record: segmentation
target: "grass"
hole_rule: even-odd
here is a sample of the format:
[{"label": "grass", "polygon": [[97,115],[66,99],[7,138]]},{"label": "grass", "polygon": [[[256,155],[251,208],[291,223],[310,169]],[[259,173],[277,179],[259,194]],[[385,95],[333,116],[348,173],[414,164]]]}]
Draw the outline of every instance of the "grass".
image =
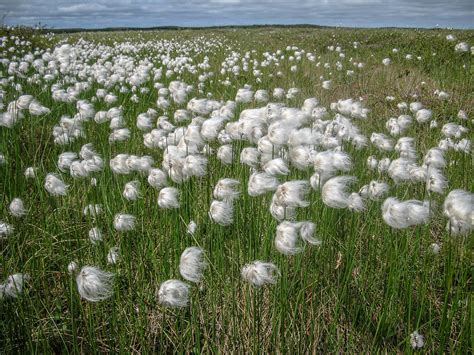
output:
[{"label": "grass", "polygon": [[[320,247],[307,245],[302,253],[289,257],[280,254],[273,245],[277,223],[268,212],[271,194],[251,198],[246,192],[250,170],[239,162],[239,152],[250,143],[234,140],[234,163],[225,166],[211,154],[206,177],[172,185],[180,188],[181,209],[164,211],[157,206],[158,192],[146,183],[146,175],[113,175],[107,161],[120,153],[151,155],[160,167],[163,151],[147,149],[134,122],[138,114],[155,105],[157,96],[151,76],[143,86],[150,88],[137,104],[130,101],[131,93],[120,93],[118,88],[108,89],[116,93],[132,136],[128,141],[108,145],[109,126],[85,122],[86,137],[64,147],[53,144],[52,129],[63,114],[75,115],[76,105],[53,102],[48,84],[27,82],[32,70],[24,77],[15,74],[13,81],[51,110],[50,114],[34,118],[25,112],[25,118],[11,129],[0,127],[0,150],[7,162],[0,166],[0,219],[14,225],[15,233],[0,241],[0,280],[17,271],[32,276],[24,293],[17,299],[0,299],[0,349],[6,353],[190,352],[237,353],[333,353],[412,352],[409,335],[417,329],[425,338],[424,352],[465,354],[472,351],[472,236],[452,237],[445,230],[446,221],[438,207],[429,224],[396,231],[382,221],[381,202],[368,202],[366,211],[360,214],[325,207],[318,191],[311,191],[309,208],[299,209],[297,220],[311,220],[317,224],[317,235],[323,242]],[[458,40],[474,44],[474,31],[367,29],[260,28],[134,32],[80,33],[54,36],[50,41],[32,33],[33,48],[26,46],[26,51],[63,41],[75,43],[80,39],[102,44],[157,42],[181,43],[197,64],[207,55],[214,76],[206,80],[203,94],[197,93],[197,75],[185,71],[179,79],[196,87],[190,97],[204,97],[209,92],[218,100],[234,100],[237,89],[248,83],[255,88],[298,87],[302,92],[285,104],[298,108],[306,98],[317,97],[325,108],[338,99],[362,97],[371,111],[367,120],[355,122],[367,137],[373,132],[386,132],[385,121],[400,114],[396,102],[417,100],[429,107],[440,126],[456,120],[456,113],[463,108],[472,119],[474,103],[474,85],[471,53],[454,53],[454,44],[444,38],[452,32]],[[43,187],[45,174],[57,171],[57,156],[65,150],[78,152],[82,145],[91,142],[107,164],[103,172],[94,175],[99,183],[92,188],[89,179],[75,180],[67,174],[60,174],[70,187],[67,197],[51,197]],[[158,303],[156,295],[161,281],[180,277],[178,268],[181,251],[191,245],[203,247],[209,265],[201,284],[192,286],[189,306],[183,309],[166,308]],[[289,70],[294,63],[283,59],[279,67],[262,68],[262,83],[257,83],[250,70],[238,76],[219,74],[221,63],[231,50],[261,61],[264,53],[281,49],[288,59],[287,45],[315,53],[321,66],[303,59],[294,73]],[[67,273],[67,265],[74,259],[81,265],[95,265],[117,274],[113,297],[96,305],[80,299],[74,277]],[[346,146],[355,164],[350,174],[358,177],[358,188],[375,178],[390,184],[390,195],[405,199],[424,199],[424,184],[394,184],[387,175],[367,170],[365,162],[369,155],[396,157],[395,152],[381,153],[371,144],[358,152]],[[222,177],[240,179],[242,194],[235,204],[234,223],[226,228],[211,222],[208,215],[214,185]],[[277,284],[255,289],[240,278],[241,266],[256,259],[274,262],[282,272]],[[472,155],[451,151],[446,155],[450,164],[444,171],[449,183],[448,192],[459,187],[472,192]],[[404,135],[415,137],[419,156],[438,144],[442,133],[414,123]],[[112,227],[113,216],[120,211],[137,216],[136,230],[120,234]],[[140,180],[142,198],[135,202],[126,201],[121,194],[126,181]],[[160,66],[157,46],[147,46],[128,54],[137,60],[147,58],[156,66]],[[8,204],[15,197],[22,198],[29,211],[20,221],[9,215]],[[102,203],[105,212],[95,219],[83,216],[82,209],[89,203]],[[94,246],[87,237],[87,230],[98,225],[104,233],[104,241]],[[121,262],[107,266],[106,255],[111,246],[119,246]],[[5,106],[20,95],[11,84],[3,85]],[[313,172],[293,169],[285,179],[309,179]],[[90,99],[101,86],[95,80],[78,98]],[[26,180],[22,174],[28,166],[38,167],[36,180]],[[437,88],[450,93],[450,100],[441,101],[432,94]],[[197,221],[198,229],[194,236],[185,233],[189,220]],[[255,103],[236,105],[235,120],[244,108],[263,106]],[[331,90],[322,90],[320,76],[333,81]],[[342,46],[345,58],[327,49],[328,45]],[[441,207],[445,195],[432,194],[433,204]],[[435,242],[442,246],[439,255],[430,253],[430,245]],[[164,50],[175,56],[181,52],[179,48],[172,44]],[[358,70],[347,62],[350,57],[366,66]],[[216,43],[205,52],[198,50],[206,40]],[[217,81],[229,76],[233,85],[226,87]],[[94,104],[96,111],[110,108],[100,101]],[[385,56],[393,60],[388,68],[381,64]],[[166,87],[177,75],[160,80]],[[340,72],[334,66],[339,59],[345,67]],[[397,98],[392,104],[384,99],[388,94]],[[0,64],[4,79],[9,68]],[[345,76],[348,69],[356,70],[353,77]],[[404,58],[409,52],[414,57],[410,62]],[[361,42],[357,50],[351,45],[354,41]],[[183,107],[172,104],[170,118],[175,109]],[[88,64],[98,60],[90,54]],[[462,123],[472,129],[471,120]]]}]

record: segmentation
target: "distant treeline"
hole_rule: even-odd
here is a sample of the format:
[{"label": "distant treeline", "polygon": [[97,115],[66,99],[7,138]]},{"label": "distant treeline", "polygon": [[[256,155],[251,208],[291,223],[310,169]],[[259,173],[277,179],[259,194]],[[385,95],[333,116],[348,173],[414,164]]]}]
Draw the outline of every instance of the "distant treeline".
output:
[{"label": "distant treeline", "polygon": [[201,26],[197,27],[179,26],[161,26],[141,28],[139,27],[119,27],[97,28],[92,29],[78,28],[66,28],[62,29],[44,28],[44,32],[63,33],[88,32],[102,32],[125,31],[143,31],[166,30],[197,30],[220,29],[243,29],[266,28],[329,28],[334,26],[325,26],[309,24],[268,24],[266,25],[235,25],[213,26]]}]

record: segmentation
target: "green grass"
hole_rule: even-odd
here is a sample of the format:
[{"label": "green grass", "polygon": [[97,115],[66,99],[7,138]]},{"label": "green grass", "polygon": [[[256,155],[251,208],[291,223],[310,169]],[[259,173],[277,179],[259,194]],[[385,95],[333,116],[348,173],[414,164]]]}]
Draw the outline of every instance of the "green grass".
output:
[{"label": "green grass", "polygon": [[[107,161],[120,153],[152,156],[159,168],[163,152],[146,148],[135,124],[136,117],[157,102],[152,77],[143,85],[152,90],[137,104],[130,101],[131,93],[116,93],[132,136],[128,141],[108,145],[109,125],[85,122],[86,136],[65,147],[53,145],[52,128],[63,114],[74,115],[76,105],[53,102],[48,86],[28,83],[26,77],[15,76],[14,81],[52,111],[41,118],[28,115],[11,129],[0,127],[0,153],[5,154],[6,164],[0,166],[0,219],[14,225],[15,233],[0,242],[0,282],[12,273],[23,272],[32,277],[20,298],[0,300],[0,348],[3,353],[100,352],[327,353],[411,352],[410,335],[416,329],[426,338],[422,352],[467,354],[472,351],[472,236],[451,237],[445,230],[446,221],[438,207],[429,224],[401,230],[393,230],[382,221],[380,202],[367,202],[367,210],[360,214],[325,207],[317,190],[310,193],[311,206],[298,210],[298,220],[311,220],[317,224],[317,235],[324,243],[319,247],[307,245],[302,253],[289,257],[280,254],[273,245],[277,223],[268,210],[272,194],[251,198],[246,192],[250,170],[239,162],[239,152],[250,143],[239,141],[233,143],[235,155],[232,165],[224,165],[213,155],[209,156],[208,175],[176,186],[181,192],[181,209],[159,210],[157,202],[158,192],[147,184],[145,175],[113,175]],[[258,89],[300,87],[300,95],[284,103],[291,107],[299,107],[307,97],[317,97],[325,107],[340,99],[362,97],[370,112],[368,120],[353,120],[367,137],[373,132],[386,132],[385,121],[400,114],[395,103],[414,101],[412,95],[432,110],[440,128],[434,130],[414,123],[404,135],[415,137],[419,156],[439,143],[442,125],[456,120],[457,111],[464,109],[472,121],[474,98],[474,85],[471,53],[454,53],[454,44],[462,40],[474,45],[474,31],[367,29],[258,28],[242,29],[88,33],[58,35],[50,42],[31,34],[33,46],[51,46],[61,38],[73,44],[79,39],[107,44],[169,39],[189,46],[198,37],[224,42],[224,47],[216,47],[207,53],[214,77],[206,80],[205,90],[219,100],[234,100],[237,89],[247,83]],[[251,69],[232,79],[230,88],[218,83],[221,62],[231,49],[243,54],[255,48],[251,58],[263,59],[262,53],[283,50],[289,45],[317,54],[321,67],[302,59],[295,74],[288,69],[294,62],[282,61],[281,67],[262,67],[262,83],[256,83]],[[88,180],[74,180],[67,174],[60,174],[70,187],[67,197],[50,197],[43,186],[45,174],[57,171],[57,156],[64,151],[79,151],[82,145],[91,142],[107,164],[103,172],[92,175],[98,179],[98,187],[91,187]],[[209,264],[202,283],[191,287],[189,307],[174,310],[159,305],[156,294],[161,282],[179,277],[179,256],[187,246],[203,247]],[[95,304],[80,299],[74,277],[67,273],[67,266],[73,259],[81,265],[96,265],[116,274],[114,293],[111,299]],[[357,152],[346,146],[355,164],[350,174],[359,177],[356,189],[376,178],[391,184],[389,197],[424,199],[424,184],[394,184],[388,176],[367,170],[365,160],[370,155],[396,157],[395,151],[383,155],[371,145]],[[211,222],[208,215],[214,184],[223,177],[240,179],[242,194],[235,204],[234,223],[225,228]],[[277,284],[255,289],[240,278],[241,266],[258,259],[275,263],[282,272]],[[472,155],[451,151],[446,155],[450,165],[444,171],[449,183],[448,192],[459,187],[472,192]],[[113,216],[121,211],[138,217],[135,231],[122,233],[113,230]],[[123,184],[136,179],[141,182],[142,199],[132,202],[122,199]],[[8,204],[15,197],[22,198],[29,211],[21,221],[9,215]],[[89,203],[102,203],[105,212],[95,220],[83,216],[82,209]],[[144,49],[127,54],[160,65],[156,50]],[[104,242],[92,245],[86,231],[98,225],[104,233]],[[107,265],[106,256],[111,246],[118,246],[122,260],[114,266]],[[3,85],[5,106],[19,96],[12,85]],[[286,179],[309,179],[312,173],[293,169]],[[26,180],[22,174],[28,166],[38,167],[36,180]],[[90,99],[100,85],[93,81],[90,89],[81,93],[79,99]],[[186,235],[186,224],[193,219],[199,224],[195,236]],[[184,73],[180,79],[197,88],[197,75]],[[341,45],[346,56],[345,60],[326,48],[330,45]],[[438,88],[452,95],[444,102],[432,94]],[[320,76],[333,81],[331,90],[322,90]],[[263,106],[255,103],[236,106],[235,120],[244,108]],[[442,246],[439,255],[430,253],[430,244],[436,242]],[[205,54],[189,51],[195,63],[201,62]],[[432,193],[434,204],[440,207],[445,196]],[[366,66],[360,70],[348,64],[350,57]],[[345,68],[338,72],[333,64],[340,59]],[[449,32],[458,38],[454,43],[444,39]],[[381,65],[384,57],[393,59],[389,67]],[[96,111],[107,109],[105,103],[95,103]],[[384,100],[388,94],[397,97],[392,104]],[[352,78],[344,75],[349,68],[357,72]],[[160,80],[166,87],[176,76]],[[360,49],[353,49],[352,42],[360,41]],[[267,76],[281,69],[283,76]],[[204,97],[195,90],[189,97]],[[409,52],[414,57],[410,62],[404,58]],[[170,118],[175,109],[183,107],[172,104]],[[4,78],[8,68],[0,64]],[[471,120],[462,123],[472,130]],[[329,70],[322,67],[325,62],[332,64]]]}]

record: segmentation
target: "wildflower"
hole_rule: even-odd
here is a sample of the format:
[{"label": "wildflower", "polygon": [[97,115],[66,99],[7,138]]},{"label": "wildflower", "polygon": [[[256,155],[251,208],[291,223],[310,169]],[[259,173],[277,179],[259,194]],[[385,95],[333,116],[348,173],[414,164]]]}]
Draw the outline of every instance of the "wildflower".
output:
[{"label": "wildflower", "polygon": [[14,231],[14,227],[6,222],[0,220],[0,240],[4,237],[5,237],[12,234]]},{"label": "wildflower", "polygon": [[233,223],[233,207],[231,203],[227,201],[221,201],[213,200],[210,206],[209,215],[214,222],[223,226],[229,225]]},{"label": "wildflower", "polygon": [[188,303],[189,291],[189,285],[183,282],[178,280],[171,279],[166,281],[161,284],[158,293],[158,298],[160,303],[166,306],[175,307],[186,307]]},{"label": "wildflower", "polygon": [[160,169],[159,168],[149,169],[149,174],[147,180],[150,186],[151,186],[157,189],[167,185],[167,177],[165,173]]},{"label": "wildflower", "polygon": [[95,244],[103,240],[102,234],[99,228],[95,227],[91,229],[90,229],[88,233],[89,238],[92,243]]},{"label": "wildflower", "polygon": [[410,334],[410,343],[413,349],[422,348],[424,345],[424,336],[420,334],[419,334],[417,330],[414,331],[414,332]]},{"label": "wildflower", "polygon": [[34,167],[28,167],[27,169],[26,167],[24,174],[25,178],[30,179],[32,179],[36,177],[36,168]]},{"label": "wildflower", "polygon": [[453,235],[463,234],[467,234],[473,229],[474,223],[474,194],[461,189],[455,189],[449,193],[445,199],[443,206],[443,212],[445,216],[449,218],[448,228]]},{"label": "wildflower", "polygon": [[135,226],[135,222],[136,218],[134,216],[126,214],[120,213],[115,215],[114,220],[114,228],[118,231],[122,232],[123,231],[128,231],[133,230]]},{"label": "wildflower", "polygon": [[160,208],[179,208],[180,206],[179,199],[179,190],[173,187],[166,187],[161,190],[160,190],[158,198],[158,204]]},{"label": "wildflower", "polygon": [[213,194],[214,198],[218,200],[231,202],[239,196],[240,192],[237,187],[241,184],[239,180],[227,178],[223,178],[218,181],[214,189]]},{"label": "wildflower", "polygon": [[96,217],[102,213],[102,205],[100,204],[90,204],[83,208],[83,215],[87,217],[87,216]]},{"label": "wildflower", "polygon": [[314,245],[321,245],[320,241],[314,237],[315,225],[311,222],[298,222],[282,221],[277,227],[275,241],[275,245],[278,251],[286,255],[293,255],[303,251],[303,242],[307,242]]},{"label": "wildflower", "polygon": [[22,293],[25,282],[31,277],[27,274],[17,273],[8,276],[4,284],[0,285],[0,299],[2,298],[3,294],[8,297],[12,298],[16,298]]},{"label": "wildflower", "polygon": [[272,263],[264,262],[257,260],[249,264],[247,264],[242,268],[241,273],[243,279],[255,286],[262,286],[266,284],[275,284],[280,273],[277,267]]},{"label": "wildflower", "polygon": [[115,264],[120,260],[119,249],[118,247],[114,246],[109,249],[107,256],[107,263],[110,264]]},{"label": "wildflower", "polygon": [[257,167],[259,163],[260,153],[257,149],[258,148],[250,147],[246,147],[241,151],[240,158],[240,162],[249,166],[252,167],[256,168]]},{"label": "wildflower", "polygon": [[74,261],[72,261],[68,264],[67,269],[70,275],[71,274],[72,274],[76,272],[78,268],[78,264]]},{"label": "wildflower", "polygon": [[256,196],[272,191],[276,190],[279,184],[277,178],[266,173],[262,173],[256,172],[251,175],[248,181],[248,194],[251,196]]},{"label": "wildflower", "polygon": [[24,206],[23,201],[19,198],[14,198],[11,202],[9,206],[10,213],[15,217],[21,217],[25,215],[26,215],[27,212]]},{"label": "wildflower", "polygon": [[430,216],[429,202],[427,201],[410,200],[404,201],[399,201],[397,198],[389,197],[384,202],[382,206],[382,212],[384,221],[390,226],[396,229],[401,229],[427,222]]},{"label": "wildflower", "polygon": [[364,209],[364,205],[362,200],[356,196],[352,194],[347,192],[347,185],[357,180],[352,176],[338,176],[330,179],[324,184],[321,193],[323,202],[328,206],[334,208],[348,208],[356,211],[360,211]]},{"label": "wildflower", "polygon": [[275,192],[276,199],[275,202],[280,205],[287,207],[305,207],[309,206],[309,202],[305,200],[305,196],[308,192],[309,185],[308,181],[302,180],[294,180],[292,181],[288,181],[278,186]]},{"label": "wildflower", "polygon": [[263,167],[264,172],[272,176],[281,175],[286,175],[289,173],[289,169],[287,163],[281,158],[276,158],[267,162]]},{"label": "wildflower", "polygon": [[232,146],[227,144],[228,145],[223,145],[218,148],[217,153],[217,158],[224,164],[232,164],[233,152]]},{"label": "wildflower", "polygon": [[203,249],[196,247],[187,247],[181,255],[179,268],[181,276],[185,279],[192,282],[198,283],[203,276],[203,272],[206,266],[206,264],[203,258]]},{"label": "wildflower", "polygon": [[67,186],[57,175],[53,173],[50,173],[46,175],[44,187],[51,195],[58,196],[58,195],[65,196],[67,193],[68,184]]},{"label": "wildflower", "polygon": [[134,201],[138,199],[140,197],[139,186],[140,185],[139,181],[134,180],[136,181],[132,181],[125,184],[124,190],[122,194],[124,198],[130,201]]},{"label": "wildflower", "polygon": [[91,302],[96,302],[104,300],[111,297],[114,277],[113,273],[103,271],[96,267],[90,266],[84,266],[77,275],[76,280],[78,291],[81,297]]},{"label": "wildflower", "polygon": [[191,220],[188,224],[187,227],[186,232],[187,230],[187,234],[194,235],[195,232],[197,228],[197,226],[196,222]]}]

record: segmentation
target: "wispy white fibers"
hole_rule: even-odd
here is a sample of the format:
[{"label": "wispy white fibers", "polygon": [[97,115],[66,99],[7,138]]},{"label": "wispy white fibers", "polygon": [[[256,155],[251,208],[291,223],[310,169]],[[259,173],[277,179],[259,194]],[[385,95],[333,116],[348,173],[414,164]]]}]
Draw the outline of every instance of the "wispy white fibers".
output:
[{"label": "wispy white fibers", "polygon": [[6,222],[0,220],[0,240],[5,237],[12,234],[14,231],[14,227]]},{"label": "wispy white fibers", "polygon": [[114,222],[114,228],[118,231],[122,231],[120,232],[133,230],[135,226],[135,222],[136,218],[132,215],[120,213],[119,213],[115,215]]},{"label": "wispy white fibers", "polygon": [[100,204],[89,204],[83,208],[83,214],[86,218],[87,217],[89,216],[94,218],[96,217],[102,213],[102,205]]},{"label": "wispy white fibers", "polygon": [[209,213],[210,217],[214,222],[223,226],[229,225],[233,223],[233,206],[231,202],[227,201],[223,201],[213,200],[210,206]]},{"label": "wispy white fibers", "polygon": [[300,222],[283,221],[278,225],[276,230],[275,245],[278,251],[286,255],[293,255],[302,251],[303,249],[304,242],[307,242],[313,245],[320,245],[321,241],[314,236],[316,227],[314,223],[308,221]]},{"label": "wispy white fibers", "polygon": [[114,277],[113,273],[106,272],[96,267],[90,266],[84,266],[80,271],[76,277],[76,280],[78,291],[81,297],[91,302],[98,302],[111,297],[113,285]]},{"label": "wispy white fibers", "polygon": [[102,233],[100,229],[96,227],[90,229],[88,233],[89,238],[92,243],[95,244],[96,244],[104,239],[103,238]]},{"label": "wispy white fibers", "polygon": [[167,185],[167,176],[162,170],[158,168],[154,168],[149,171],[149,174],[147,180],[150,186],[154,187],[154,188],[158,189]]},{"label": "wispy white fibers", "polygon": [[364,205],[362,200],[358,194],[352,194],[347,191],[349,185],[357,180],[354,176],[338,176],[330,179],[325,183],[322,189],[322,199],[324,203],[328,206],[332,208],[348,208],[355,211],[360,211],[364,209]]},{"label": "wispy white fibers", "polygon": [[351,159],[349,155],[344,152],[329,151],[325,151],[316,154],[313,159],[314,169],[315,172],[319,173],[321,181],[320,184],[323,184],[326,180],[334,175],[338,171],[342,171],[346,172],[350,170],[352,165]]},{"label": "wispy white fibers", "polygon": [[68,184],[67,186],[57,175],[53,173],[50,173],[46,175],[44,186],[47,191],[52,195],[57,196],[65,196],[67,193]]},{"label": "wispy white fibers", "polygon": [[422,224],[427,222],[430,216],[429,201],[421,201],[415,200],[399,201],[397,198],[389,197],[384,202],[382,206],[382,213],[384,221],[390,226],[396,229],[401,229],[416,225]]},{"label": "wispy white fibers", "polygon": [[257,260],[253,262],[248,264],[247,264],[242,268],[241,273],[243,279],[255,286],[262,286],[266,284],[274,284],[277,282],[277,278],[280,276],[280,272],[275,264]]},{"label": "wispy white fibers", "polygon": [[413,349],[418,349],[423,347],[424,345],[424,336],[421,334],[416,330],[414,332],[410,334],[410,343]]},{"label": "wispy white fibers", "polygon": [[213,195],[215,199],[223,201],[227,201],[231,202],[239,196],[240,192],[238,188],[240,184],[239,180],[228,178],[221,178],[217,183],[213,191]]},{"label": "wispy white fibers", "polygon": [[240,156],[240,162],[249,166],[255,168],[259,165],[260,153],[255,147],[247,147],[242,149]]},{"label": "wispy white fibers", "polygon": [[284,183],[278,186],[275,192],[276,199],[275,201],[276,203],[285,207],[306,207],[310,204],[308,201],[304,201],[309,190],[309,182],[305,180],[292,180]]},{"label": "wispy white fibers", "polygon": [[196,231],[197,227],[197,225],[195,221],[191,220],[188,224],[187,227],[186,232],[187,230],[187,234],[194,235]]},{"label": "wispy white fibers", "polygon": [[248,181],[248,194],[251,196],[257,196],[263,194],[267,192],[274,191],[276,190],[279,184],[278,179],[275,177],[266,173],[254,172],[250,177]]},{"label": "wispy white fibers", "polygon": [[158,198],[158,204],[160,208],[170,209],[171,208],[178,208],[180,207],[179,198],[179,191],[177,188],[171,187],[166,187],[161,190],[160,190]]},{"label": "wispy white fibers", "polygon": [[24,205],[23,201],[19,198],[14,198],[9,205],[9,209],[12,216],[17,217],[19,218],[25,216],[27,212],[24,206]]},{"label": "wispy white fibers", "polygon": [[461,189],[455,189],[448,194],[443,205],[443,214],[449,218],[448,228],[453,235],[463,234],[467,234],[474,229],[474,194]]},{"label": "wispy white fibers", "polygon": [[107,263],[109,264],[113,264],[113,265],[119,262],[120,260],[119,248],[115,246],[109,249],[107,256]]},{"label": "wispy white fibers", "polygon": [[30,279],[28,274],[17,273],[15,274],[9,275],[4,283],[0,285],[0,299],[4,297],[4,296],[12,298],[16,298],[22,293],[24,286],[25,282]]},{"label": "wispy white fibers", "polygon": [[265,163],[263,167],[264,172],[272,176],[287,175],[288,175],[289,171],[288,165],[286,161],[281,158],[275,158]]},{"label": "wispy white fibers", "polygon": [[203,276],[204,269],[206,268],[206,263],[204,259],[204,253],[202,249],[197,247],[187,247],[181,255],[180,260],[179,268],[181,276],[185,279],[192,282],[198,283]]},{"label": "wispy white fibers", "polygon": [[219,147],[217,151],[217,158],[224,164],[230,164],[232,163],[233,153],[233,149],[231,145],[227,144]]},{"label": "wispy white fibers", "polygon": [[124,190],[122,194],[125,199],[130,201],[134,201],[140,198],[140,194],[139,189],[140,184],[139,181],[135,180],[136,181],[132,181],[125,184]]},{"label": "wispy white fibers", "polygon": [[161,284],[158,293],[158,298],[160,303],[166,306],[175,307],[186,307],[188,303],[189,291],[190,286],[184,282],[177,280],[171,279],[166,281]]}]

